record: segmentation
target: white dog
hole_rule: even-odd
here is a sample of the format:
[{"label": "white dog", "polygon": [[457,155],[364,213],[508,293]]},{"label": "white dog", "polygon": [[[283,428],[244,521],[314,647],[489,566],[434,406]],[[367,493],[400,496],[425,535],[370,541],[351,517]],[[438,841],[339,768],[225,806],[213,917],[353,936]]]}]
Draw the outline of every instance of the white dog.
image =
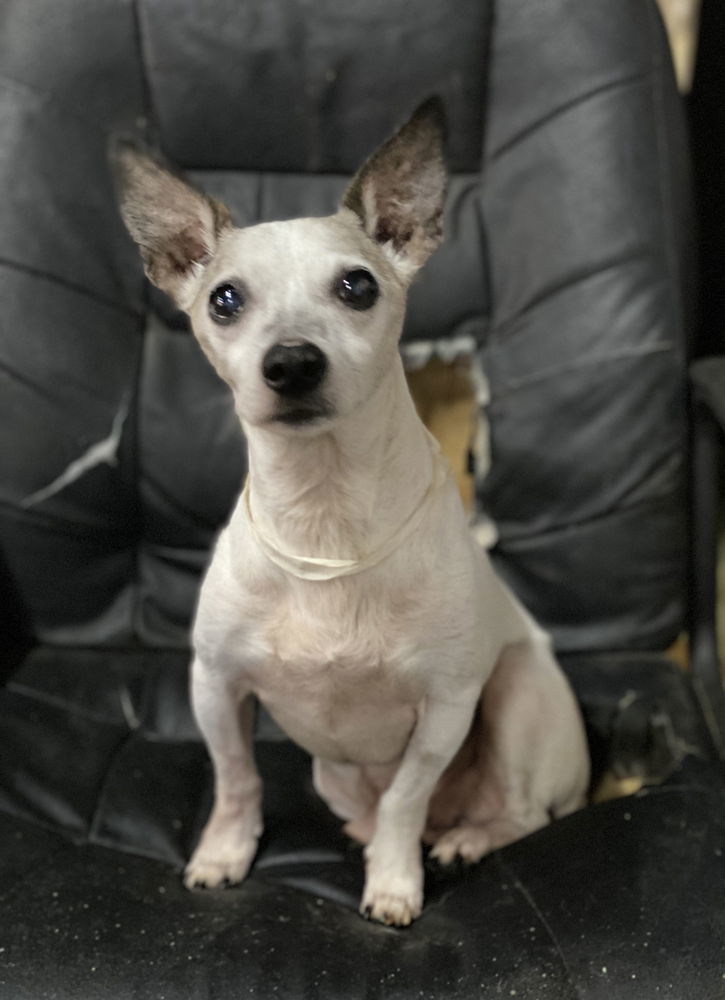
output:
[{"label": "white dog", "polygon": [[250,868],[262,828],[260,782],[252,754],[253,695],[257,696],[287,733],[314,757],[314,785],[351,834],[365,844],[366,876],[361,912],[387,924],[406,925],[422,912],[422,838],[441,862],[472,861],[583,805],[589,771],[584,731],[574,697],[550,650],[549,640],[493,572],[486,555],[472,541],[452,475],[413,408],[398,351],[409,283],[441,240],[445,185],[441,104],[433,98],[358,171],[336,215],[234,228],[224,207],[128,145],[117,152],[124,220],[140,247],[148,276],[189,313],[196,337],[218,372],[229,383],[248,446],[250,477],[218,544],[202,589],[194,631],[193,706],[215,767],[214,809],[184,875],[188,887],[240,882]]}]

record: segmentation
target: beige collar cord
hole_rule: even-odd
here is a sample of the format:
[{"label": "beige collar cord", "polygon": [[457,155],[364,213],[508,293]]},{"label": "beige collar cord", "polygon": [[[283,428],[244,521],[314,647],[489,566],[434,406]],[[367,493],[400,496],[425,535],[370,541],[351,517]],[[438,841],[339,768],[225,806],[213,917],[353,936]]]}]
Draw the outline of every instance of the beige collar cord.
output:
[{"label": "beige collar cord", "polygon": [[449,469],[446,461],[441,454],[437,441],[429,433],[428,437],[433,461],[433,472],[430,485],[413,511],[380,546],[360,559],[335,559],[300,556],[280,549],[253,518],[250,502],[250,477],[247,478],[243,492],[243,500],[248,523],[257,541],[267,557],[281,569],[300,579],[316,581],[325,581],[355,574],[378,565],[403,544],[421,523],[435,496],[449,475]]}]

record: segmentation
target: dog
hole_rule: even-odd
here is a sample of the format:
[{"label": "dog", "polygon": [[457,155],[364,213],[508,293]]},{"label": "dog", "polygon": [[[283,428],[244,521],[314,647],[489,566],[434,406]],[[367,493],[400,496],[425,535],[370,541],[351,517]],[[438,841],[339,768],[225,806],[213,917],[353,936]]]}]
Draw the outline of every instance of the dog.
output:
[{"label": "dog", "polygon": [[219,375],[229,384],[248,447],[249,479],[216,545],[201,591],[193,633],[192,702],[215,769],[215,799],[210,817],[185,871],[186,887],[213,887],[242,882],[251,866],[262,830],[261,785],[253,754],[254,695],[292,739],[312,754],[314,787],[352,836],[366,846],[362,914],[389,925],[405,926],[420,915],[423,902],[422,841],[439,862],[473,861],[583,806],[589,775],[586,741],[576,700],[551,652],[551,642],[494,572],[484,551],[473,541],[451,473],[413,407],[398,349],[409,284],[441,241],[446,173],[442,103],[431,98],[363,165],[347,189],[337,214],[235,228],[225,207],[128,143],[115,150],[122,216],[141,253],[147,276],[189,314],[194,334]]}]

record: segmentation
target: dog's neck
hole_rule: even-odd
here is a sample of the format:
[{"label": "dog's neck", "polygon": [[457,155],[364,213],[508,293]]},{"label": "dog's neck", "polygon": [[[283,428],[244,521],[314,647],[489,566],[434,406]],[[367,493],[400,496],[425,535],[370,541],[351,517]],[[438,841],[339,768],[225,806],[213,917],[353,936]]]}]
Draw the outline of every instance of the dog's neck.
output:
[{"label": "dog's neck", "polygon": [[260,428],[246,428],[250,472],[246,499],[251,520],[279,551],[322,560],[363,560],[389,543],[390,539],[420,505],[435,478],[437,459],[429,436],[416,412],[399,357],[371,398],[352,415],[337,422],[331,431],[309,436],[291,436]]}]

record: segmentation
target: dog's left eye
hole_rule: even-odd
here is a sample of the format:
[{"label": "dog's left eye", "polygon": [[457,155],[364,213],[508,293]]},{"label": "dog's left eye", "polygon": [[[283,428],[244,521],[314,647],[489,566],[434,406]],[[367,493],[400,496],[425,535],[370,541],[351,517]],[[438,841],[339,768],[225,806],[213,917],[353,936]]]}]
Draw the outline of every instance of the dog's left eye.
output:
[{"label": "dog's left eye", "polygon": [[345,273],[337,281],[335,290],[339,299],[349,307],[359,311],[369,310],[379,298],[379,290],[377,282],[371,273],[365,269],[359,268]]},{"label": "dog's left eye", "polygon": [[209,312],[212,319],[216,322],[223,325],[231,322],[244,307],[244,296],[236,286],[230,283],[225,283],[212,290],[209,301]]}]

